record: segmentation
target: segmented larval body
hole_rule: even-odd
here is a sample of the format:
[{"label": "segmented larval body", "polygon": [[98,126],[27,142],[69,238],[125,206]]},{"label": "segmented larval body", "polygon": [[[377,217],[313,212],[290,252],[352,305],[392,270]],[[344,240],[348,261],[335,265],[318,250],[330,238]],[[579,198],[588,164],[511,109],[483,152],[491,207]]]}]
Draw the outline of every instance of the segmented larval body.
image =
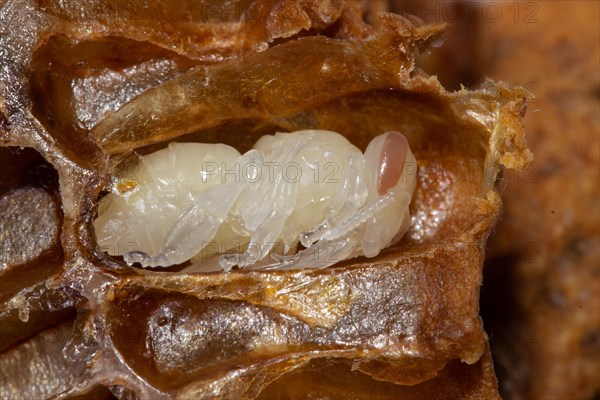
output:
[{"label": "segmented larval body", "polygon": [[[99,246],[111,255],[123,255],[127,264],[139,263],[144,267],[166,267],[192,260],[191,270],[206,271],[223,268],[227,270],[234,266],[258,268],[324,268],[344,259],[362,255],[373,257],[402,236],[410,225],[409,203],[415,186],[416,162],[405,137],[397,132],[388,132],[378,136],[371,141],[364,154],[340,134],[322,130],[306,130],[290,133],[279,133],[262,137],[251,150],[242,155],[235,148],[222,144],[172,143],[166,148],[142,157],[136,173],[116,185],[115,189],[101,200],[95,226]],[[304,248],[297,252],[299,242]]]}]

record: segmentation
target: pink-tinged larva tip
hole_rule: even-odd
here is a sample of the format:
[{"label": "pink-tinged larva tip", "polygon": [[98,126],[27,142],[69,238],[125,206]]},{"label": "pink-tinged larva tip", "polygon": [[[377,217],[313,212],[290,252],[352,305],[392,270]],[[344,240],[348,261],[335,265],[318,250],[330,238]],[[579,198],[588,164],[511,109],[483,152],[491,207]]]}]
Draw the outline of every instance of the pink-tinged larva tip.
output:
[{"label": "pink-tinged larva tip", "polygon": [[379,164],[379,170],[377,182],[377,189],[380,196],[386,195],[387,191],[396,185],[401,177],[408,152],[409,147],[407,139],[403,134],[393,131],[388,132],[381,152]]}]

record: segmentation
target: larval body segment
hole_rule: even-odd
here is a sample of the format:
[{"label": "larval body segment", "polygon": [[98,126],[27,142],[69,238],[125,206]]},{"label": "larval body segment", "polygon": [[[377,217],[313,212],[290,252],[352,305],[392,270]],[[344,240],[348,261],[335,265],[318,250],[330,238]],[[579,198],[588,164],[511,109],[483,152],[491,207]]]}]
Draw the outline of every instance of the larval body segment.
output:
[{"label": "larval body segment", "polygon": [[[415,169],[404,166],[416,164],[405,137],[393,131],[374,138],[364,154],[342,136],[334,132],[318,130],[307,130],[261,137],[253,149],[241,156],[233,147],[220,144],[172,143],[167,148],[143,157],[138,170],[132,178],[136,188],[125,193],[114,191],[101,200],[95,227],[100,247],[112,255],[123,255],[128,263],[139,262],[145,267],[166,267],[192,259],[196,270],[211,270],[218,266],[226,270],[234,266],[270,268],[323,268],[343,259],[360,255],[371,257],[398,239],[408,228],[410,217],[408,208],[415,184]],[[293,255],[298,242],[307,248]]]}]

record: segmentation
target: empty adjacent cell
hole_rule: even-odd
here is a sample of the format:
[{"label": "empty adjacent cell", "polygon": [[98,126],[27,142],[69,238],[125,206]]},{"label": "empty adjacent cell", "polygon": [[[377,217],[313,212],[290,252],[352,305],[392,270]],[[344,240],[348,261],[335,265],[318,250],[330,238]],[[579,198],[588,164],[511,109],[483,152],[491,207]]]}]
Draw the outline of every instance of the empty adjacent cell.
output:
[{"label": "empty adjacent cell", "polygon": [[56,204],[52,196],[42,189],[33,187],[25,187],[10,191],[0,198],[0,262],[6,265],[22,264],[31,261],[58,245],[58,238],[60,227],[60,220]]},{"label": "empty adjacent cell", "polygon": [[[157,387],[175,389],[195,380],[215,373],[225,365],[238,362],[244,364],[259,363],[268,355],[286,354],[290,346],[299,345],[311,333],[307,325],[293,318],[285,317],[274,310],[245,302],[222,299],[200,300],[190,296],[153,291],[148,291],[135,300],[125,297],[117,301],[108,314],[114,343],[126,362],[140,375]],[[126,328],[130,334],[124,336],[120,334]],[[131,319],[132,314],[136,316],[135,320]]]},{"label": "empty adjacent cell", "polygon": [[0,159],[6,167],[0,175],[0,272],[7,270],[12,266],[20,265],[32,262],[43,255],[49,255],[49,259],[54,259],[60,252],[60,242],[59,238],[62,221],[62,213],[58,196],[58,175],[55,169],[46,162],[35,150],[28,148],[7,147],[0,149]]}]

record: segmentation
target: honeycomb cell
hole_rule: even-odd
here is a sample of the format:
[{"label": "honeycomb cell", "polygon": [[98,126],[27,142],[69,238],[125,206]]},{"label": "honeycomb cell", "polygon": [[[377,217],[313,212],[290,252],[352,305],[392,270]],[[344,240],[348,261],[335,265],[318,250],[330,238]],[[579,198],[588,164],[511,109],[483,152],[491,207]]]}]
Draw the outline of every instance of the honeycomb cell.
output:
[{"label": "honeycomb cell", "polygon": [[[37,149],[31,158],[8,158],[14,170],[1,175],[0,195],[11,214],[2,230],[11,233],[10,248],[33,249],[23,253],[10,250],[11,264],[2,271],[2,321],[25,323],[7,331],[7,344],[0,354],[0,383],[8,398],[40,398],[107,395],[125,399],[254,399],[277,378],[291,377],[265,395],[282,393],[289,398],[312,394],[334,397],[350,388],[360,394],[371,383],[395,395],[397,386],[427,385],[426,397],[498,398],[478,308],[484,243],[500,215],[501,203],[493,185],[501,164],[518,168],[530,159],[523,134],[522,117],[524,90],[493,83],[478,91],[446,92],[434,77],[425,77],[414,69],[414,51],[440,36],[442,28],[386,13],[373,26],[366,22],[371,2],[302,0],[223,2],[243,6],[233,18],[205,18],[201,6],[210,2],[158,2],[101,0],[5,0],[0,3],[0,54],[5,62],[0,69],[0,144]],[[322,270],[241,271],[207,274],[141,271],[101,253],[92,228],[99,196],[109,188],[118,160],[127,154],[180,139],[228,143],[243,151],[262,134],[320,127],[338,132],[363,150],[374,135],[390,130],[402,130],[423,167],[413,211],[419,218],[409,239],[371,259],[355,258]],[[305,373],[305,365],[328,378],[327,385],[299,385],[291,372]],[[15,233],[40,228],[43,240],[19,238]],[[27,171],[51,171],[45,158],[59,173],[35,180]],[[45,218],[58,223],[48,231],[34,225]],[[461,164],[473,165],[474,174],[461,179]],[[450,371],[458,387],[435,377]],[[442,163],[442,178],[435,179],[435,162]],[[36,214],[53,205],[59,212]],[[19,218],[33,226],[17,229]],[[327,361],[342,364],[329,371]]]},{"label": "honeycomb cell", "polygon": [[42,280],[58,270],[62,262],[62,250],[60,242],[60,236],[63,218],[59,195],[57,172],[34,149],[11,147],[0,148],[0,157],[7,167],[0,175],[0,299],[6,299],[19,290]]},{"label": "honeycomb cell", "polygon": [[180,74],[196,64],[192,60],[150,43],[137,41],[120,37],[107,37],[96,40],[72,40],[64,36],[52,36],[34,54],[30,75],[32,96],[34,100],[33,113],[45,126],[52,135],[57,140],[76,157],[95,154],[94,143],[90,141],[87,132],[99,121],[141,93]]},{"label": "honeycomb cell", "polygon": [[114,343],[131,367],[146,379],[162,387],[174,389],[201,377],[210,375],[237,362],[249,363],[253,357],[259,360],[289,351],[309,339],[311,333],[308,325],[288,316],[284,316],[271,309],[254,305],[250,303],[223,299],[200,300],[191,296],[179,295],[156,291],[148,291],[133,301],[126,297],[117,302],[109,314],[111,331],[117,334],[127,328],[129,333],[126,337],[119,335],[113,337]]}]

